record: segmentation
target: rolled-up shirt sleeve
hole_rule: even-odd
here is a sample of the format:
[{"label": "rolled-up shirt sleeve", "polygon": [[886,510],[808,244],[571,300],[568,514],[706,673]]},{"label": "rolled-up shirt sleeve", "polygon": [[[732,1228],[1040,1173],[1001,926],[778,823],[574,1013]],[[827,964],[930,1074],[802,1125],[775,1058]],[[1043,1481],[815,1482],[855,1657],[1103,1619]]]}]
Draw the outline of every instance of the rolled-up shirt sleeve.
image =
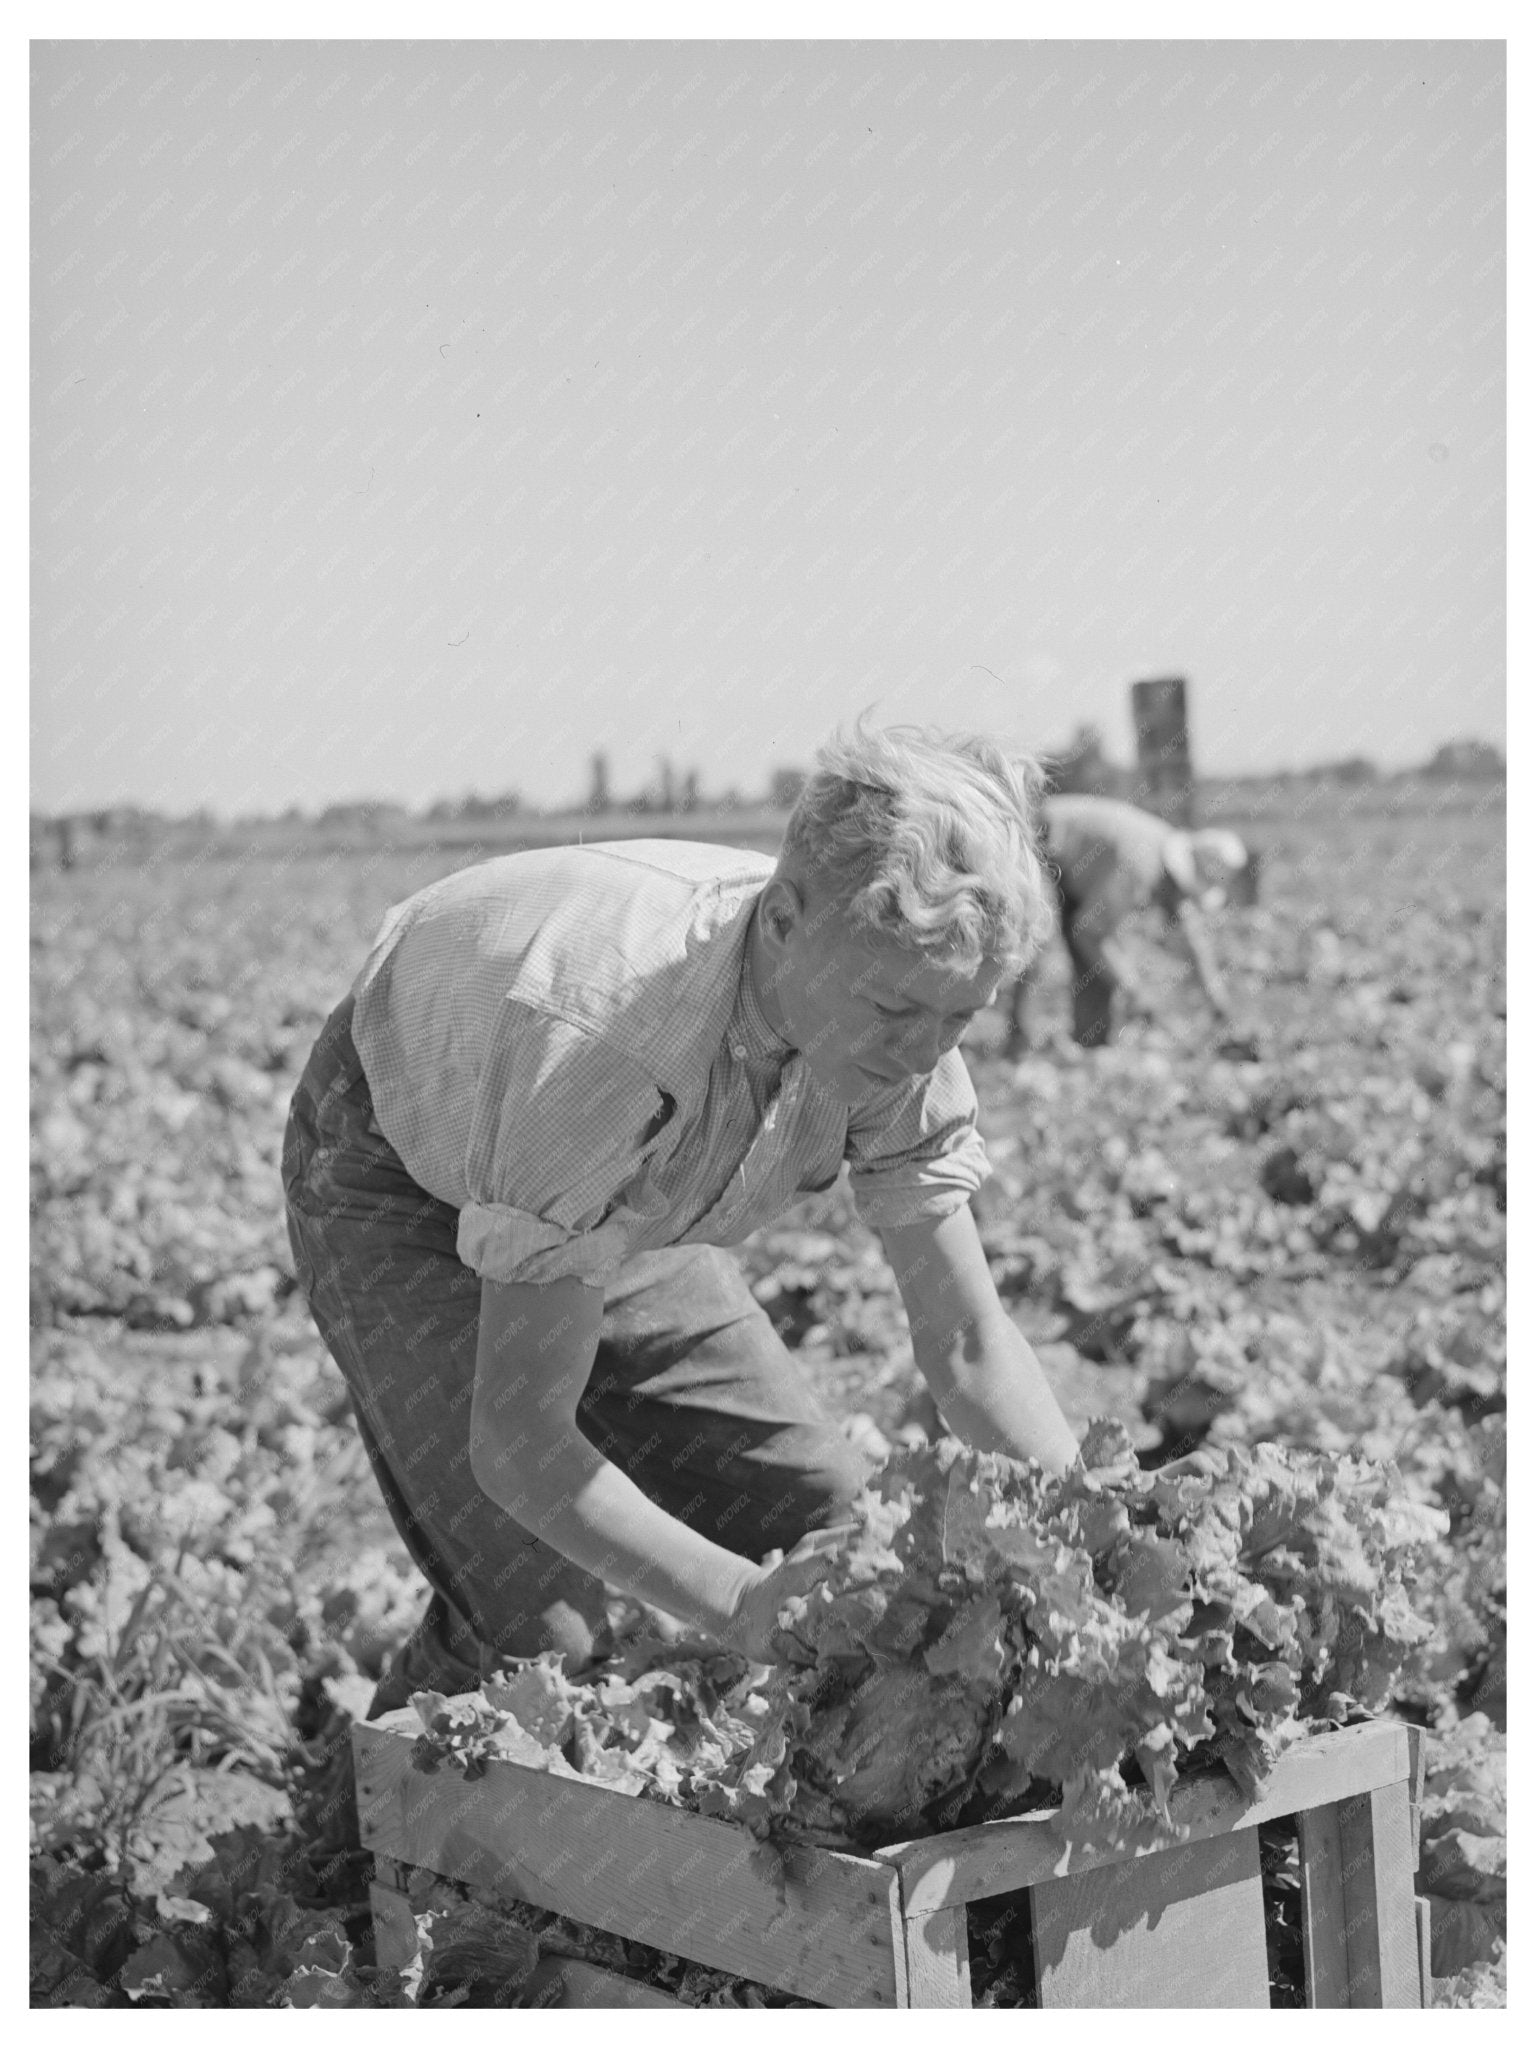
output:
[{"label": "rolled-up shirt sleeve", "polygon": [[647,1145],[664,1125],[668,1110],[653,1081],[634,1063],[578,1026],[510,1001],[478,1083],[465,1163],[468,1200],[458,1213],[457,1250],[462,1262],[492,1281],[542,1284],[571,1276],[601,1289],[618,1273],[634,1228],[659,1200],[644,1186]]},{"label": "rolled-up shirt sleeve", "polygon": [[507,1204],[472,1201],[458,1215],[457,1250],[460,1259],[483,1277],[494,1281],[542,1284],[573,1276],[598,1289],[605,1288],[620,1268],[627,1246],[627,1232],[611,1224],[580,1232],[552,1224],[530,1212]]},{"label": "rolled-up shirt sleeve", "polygon": [[875,1230],[943,1216],[964,1205],[992,1171],[977,1124],[977,1103],[971,1079],[958,1049],[952,1049],[930,1074],[882,1091],[850,1117],[845,1152],[849,1165],[851,1191],[862,1219]]}]

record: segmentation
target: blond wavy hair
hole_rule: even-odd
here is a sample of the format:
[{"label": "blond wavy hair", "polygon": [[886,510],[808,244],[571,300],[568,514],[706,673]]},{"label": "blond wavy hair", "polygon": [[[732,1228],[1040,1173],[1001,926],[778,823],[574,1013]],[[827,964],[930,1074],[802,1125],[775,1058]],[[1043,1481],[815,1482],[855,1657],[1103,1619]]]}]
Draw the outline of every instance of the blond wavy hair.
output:
[{"label": "blond wavy hair", "polygon": [[778,863],[779,874],[802,883],[817,906],[836,905],[856,932],[921,951],[962,972],[973,973],[989,958],[1014,972],[1026,964],[1052,927],[1050,898],[1036,839],[1043,773],[1029,757],[1011,754],[986,735],[912,726],[871,728],[862,716],[847,734],[840,729],[822,746],[789,820]]}]

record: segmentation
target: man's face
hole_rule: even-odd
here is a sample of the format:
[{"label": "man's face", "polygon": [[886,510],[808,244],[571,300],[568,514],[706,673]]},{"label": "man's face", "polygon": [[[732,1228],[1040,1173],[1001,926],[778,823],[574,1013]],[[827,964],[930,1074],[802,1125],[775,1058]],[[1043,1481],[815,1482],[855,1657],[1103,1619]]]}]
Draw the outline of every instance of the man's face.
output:
[{"label": "man's face", "polygon": [[974,971],[959,971],[917,951],[851,933],[840,913],[810,910],[803,899],[787,933],[778,939],[772,913],[768,919],[771,986],[786,1033],[820,1083],[850,1106],[898,1080],[928,1073],[960,1039],[972,1018],[993,1001],[1003,970],[993,959]]}]

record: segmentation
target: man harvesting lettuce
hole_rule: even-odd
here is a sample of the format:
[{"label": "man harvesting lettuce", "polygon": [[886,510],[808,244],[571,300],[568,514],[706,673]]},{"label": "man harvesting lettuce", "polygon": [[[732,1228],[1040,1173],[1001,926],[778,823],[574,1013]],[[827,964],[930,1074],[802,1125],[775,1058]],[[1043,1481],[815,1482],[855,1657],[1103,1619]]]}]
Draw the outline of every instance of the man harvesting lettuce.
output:
[{"label": "man harvesting lettuce", "polygon": [[967,1202],[988,1170],[959,1037],[1048,928],[1046,893],[1033,835],[1034,771],[981,737],[861,726],[825,746],[791,817],[778,861],[716,846],[642,841],[511,854],[455,873],[390,910],[350,992],[324,1026],[293,1101],[282,1160],[292,1249],[311,1311],[351,1390],[363,1439],[395,1524],[433,1590],[425,1616],[375,1694],[374,1715],[429,1687],[452,1693],[478,1685],[482,1658],[562,1650],[576,1667],[602,1652],[610,1587],[633,1596],[754,1657],[772,1658],[776,1614],[821,1571],[814,1538],[862,1487],[868,1467],[824,1411],[724,1251],[848,1166],[858,1210],[882,1238],[907,1310],[917,1363],[953,1432],[975,1446],[1065,1469],[1077,1446],[1033,1353],[998,1302]]},{"label": "man harvesting lettuce", "polygon": [[[1119,1009],[1151,1016],[1154,1010],[1115,937],[1128,916],[1153,907],[1161,912],[1163,927],[1195,977],[1213,1018],[1229,1025],[1233,1010],[1201,914],[1256,901],[1257,861],[1236,834],[1220,829],[1181,831],[1154,814],[1115,798],[1089,794],[1061,794],[1046,798],[1041,807],[1041,836],[1048,871],[1054,883],[1062,937],[1072,962],[1072,1037],[1078,1045],[1092,1048],[1113,1042]],[[1021,973],[1004,1002],[1009,1019],[1005,1053],[1014,1058],[1028,1049],[1025,1018],[1030,976]]]}]

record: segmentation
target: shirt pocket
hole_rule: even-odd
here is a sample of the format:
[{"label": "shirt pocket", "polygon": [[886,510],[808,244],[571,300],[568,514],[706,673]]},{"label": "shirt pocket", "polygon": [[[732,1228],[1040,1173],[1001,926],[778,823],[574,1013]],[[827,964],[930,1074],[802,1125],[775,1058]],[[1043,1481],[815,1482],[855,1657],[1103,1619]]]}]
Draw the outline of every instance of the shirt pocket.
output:
[{"label": "shirt pocket", "polygon": [[845,1163],[843,1154],[840,1149],[835,1155],[820,1156],[801,1164],[793,1179],[791,1196],[803,1196],[824,1192],[836,1184]]}]

